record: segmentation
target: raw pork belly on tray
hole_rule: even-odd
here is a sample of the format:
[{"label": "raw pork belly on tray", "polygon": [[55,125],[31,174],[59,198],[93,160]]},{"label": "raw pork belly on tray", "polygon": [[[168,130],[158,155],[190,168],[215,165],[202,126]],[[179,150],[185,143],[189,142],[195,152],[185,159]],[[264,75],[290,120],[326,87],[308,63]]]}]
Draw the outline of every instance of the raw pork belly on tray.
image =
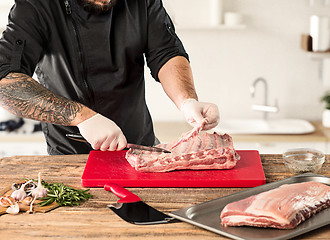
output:
[{"label": "raw pork belly on tray", "polygon": [[213,169],[232,169],[240,158],[233,146],[232,138],[228,134],[220,135],[216,133],[210,134],[206,132],[199,132],[199,128],[185,134],[178,140],[168,144],[160,144],[155,147],[164,148],[171,151],[171,153],[163,153],[140,150],[132,149],[128,150],[125,157],[132,167],[141,172],[166,172],[175,170],[190,169],[194,170]]},{"label": "raw pork belly on tray", "polygon": [[220,216],[222,226],[240,226],[244,225],[260,227],[269,227],[281,229],[293,229],[299,224],[323,209],[330,207],[330,187],[324,184],[316,182],[303,182],[305,183],[286,184],[279,187],[247,198],[242,200],[227,204],[222,211]]}]

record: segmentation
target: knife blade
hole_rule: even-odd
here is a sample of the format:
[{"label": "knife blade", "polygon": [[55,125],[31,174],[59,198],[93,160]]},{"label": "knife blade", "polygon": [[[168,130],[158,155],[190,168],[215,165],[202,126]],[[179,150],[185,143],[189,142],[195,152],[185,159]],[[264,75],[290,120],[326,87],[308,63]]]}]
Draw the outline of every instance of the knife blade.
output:
[{"label": "knife blade", "polygon": [[[143,150],[156,152],[171,153],[171,152],[165,149],[157,147],[145,146],[136,144],[128,143],[127,146],[127,148]],[[87,141],[82,135],[78,133],[74,134],[69,134],[69,133],[65,136],[72,140],[83,142],[87,142]]]},{"label": "knife blade", "polygon": [[165,149],[157,147],[153,147],[140,145],[136,144],[127,143],[127,148],[137,149],[149,151],[158,152],[171,153],[171,152]]}]

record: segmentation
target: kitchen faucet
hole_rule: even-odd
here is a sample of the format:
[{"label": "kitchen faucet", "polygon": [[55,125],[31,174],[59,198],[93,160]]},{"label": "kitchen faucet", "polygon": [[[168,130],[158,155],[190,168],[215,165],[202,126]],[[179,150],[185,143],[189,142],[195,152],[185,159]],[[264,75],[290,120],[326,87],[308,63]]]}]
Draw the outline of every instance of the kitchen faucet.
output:
[{"label": "kitchen faucet", "polygon": [[253,97],[255,96],[256,88],[256,84],[257,86],[258,82],[262,82],[264,85],[264,101],[263,105],[259,105],[253,104],[251,108],[252,108],[253,110],[265,112],[263,117],[266,121],[267,120],[269,111],[270,112],[278,112],[279,110],[279,109],[277,105],[277,100],[275,100],[275,106],[269,106],[268,103],[268,87],[267,82],[264,78],[258,77],[253,83],[250,89],[251,96]]}]

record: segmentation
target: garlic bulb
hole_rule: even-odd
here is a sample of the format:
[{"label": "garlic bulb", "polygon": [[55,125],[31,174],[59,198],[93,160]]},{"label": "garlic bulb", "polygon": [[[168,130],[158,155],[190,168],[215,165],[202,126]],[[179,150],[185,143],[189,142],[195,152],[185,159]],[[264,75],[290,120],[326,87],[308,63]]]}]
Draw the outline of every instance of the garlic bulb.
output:
[{"label": "garlic bulb", "polygon": [[19,205],[15,202],[16,203],[7,208],[6,212],[9,214],[18,214],[19,212]]},{"label": "garlic bulb", "polygon": [[11,197],[12,197],[16,200],[14,201],[20,201],[24,199],[27,195],[27,194],[24,189],[25,185],[31,182],[33,180],[29,180],[29,181],[21,185],[20,189],[16,190],[12,192]]},{"label": "garlic bulb", "polygon": [[46,197],[48,192],[48,189],[44,188],[41,183],[41,174],[39,171],[38,176],[38,183],[37,188],[36,188],[31,191],[32,197],[37,198],[42,197]]},{"label": "garlic bulb", "polygon": [[0,198],[0,206],[4,207],[8,207],[14,204],[15,202],[14,198],[9,196],[4,196]]}]

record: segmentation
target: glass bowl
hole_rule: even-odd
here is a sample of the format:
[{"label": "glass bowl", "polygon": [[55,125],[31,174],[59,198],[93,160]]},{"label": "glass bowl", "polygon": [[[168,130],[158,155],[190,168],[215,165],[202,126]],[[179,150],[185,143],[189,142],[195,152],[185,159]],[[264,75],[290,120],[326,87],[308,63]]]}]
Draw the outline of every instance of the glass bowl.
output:
[{"label": "glass bowl", "polygon": [[325,154],[322,152],[314,149],[308,148],[297,148],[295,149],[290,149],[283,153],[283,160],[285,164],[291,173],[296,174],[301,174],[309,172],[313,173],[317,173],[321,168],[325,160]]}]

